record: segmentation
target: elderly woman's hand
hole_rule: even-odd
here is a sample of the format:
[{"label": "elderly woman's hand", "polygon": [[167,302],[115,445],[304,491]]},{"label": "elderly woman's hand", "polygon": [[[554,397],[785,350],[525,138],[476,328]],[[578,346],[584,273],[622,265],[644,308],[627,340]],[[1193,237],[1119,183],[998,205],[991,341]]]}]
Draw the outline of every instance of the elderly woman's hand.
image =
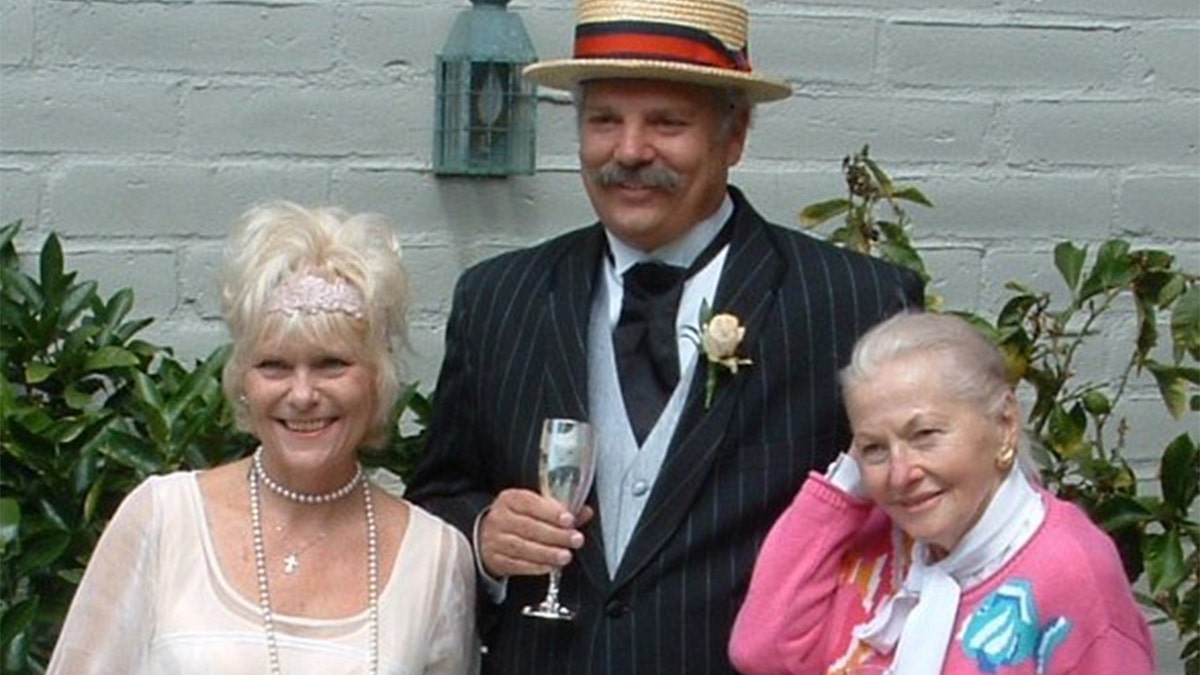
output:
[{"label": "elderly woman's hand", "polygon": [[857,460],[851,456],[851,452],[847,451],[839,454],[837,458],[831,463],[826,472],[825,477],[832,484],[856,499],[863,500],[868,499],[866,488],[862,480]]}]

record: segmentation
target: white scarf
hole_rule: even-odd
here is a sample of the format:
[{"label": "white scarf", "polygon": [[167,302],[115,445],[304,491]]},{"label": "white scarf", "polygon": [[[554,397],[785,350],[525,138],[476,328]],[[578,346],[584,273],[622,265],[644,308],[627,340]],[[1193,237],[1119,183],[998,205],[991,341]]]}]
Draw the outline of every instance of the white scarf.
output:
[{"label": "white scarf", "polygon": [[936,563],[928,564],[928,545],[921,541],[914,545],[912,562],[899,592],[885,601],[871,621],[854,629],[854,635],[883,654],[896,649],[896,655],[888,672],[892,675],[928,675],[941,672],[950,640],[963,586],[969,587],[997,570],[1017,553],[1032,536],[1044,518],[1046,509],[1039,495],[1019,468],[1014,468],[1000,485],[979,521],[967,532],[947,557]]}]

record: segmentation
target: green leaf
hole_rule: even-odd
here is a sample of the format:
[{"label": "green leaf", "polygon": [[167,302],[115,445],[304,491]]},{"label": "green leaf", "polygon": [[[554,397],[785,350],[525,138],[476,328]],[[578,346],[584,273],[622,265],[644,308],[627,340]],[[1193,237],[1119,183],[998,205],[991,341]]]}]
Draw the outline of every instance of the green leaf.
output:
[{"label": "green leaf", "polygon": [[84,522],[89,523],[95,518],[98,506],[107,488],[106,484],[102,476],[101,479],[94,482],[87,491],[84,503],[83,512]]},{"label": "green leaf", "polygon": [[1164,501],[1169,504],[1180,513],[1186,514],[1200,492],[1200,454],[1195,443],[1188,434],[1184,433],[1174,438],[1164,451],[1160,465],[1160,482]]},{"label": "green leaf", "polygon": [[1174,357],[1177,362],[1182,359],[1184,354],[1190,354],[1193,359],[1200,360],[1200,285],[1194,285],[1177,300],[1171,313],[1170,328],[1174,346]]},{"label": "green leaf", "polygon": [[906,186],[896,190],[892,195],[893,198],[907,201],[919,204],[928,207],[934,207],[934,204],[917,188],[910,186]]},{"label": "green leaf", "polygon": [[1106,415],[1110,413],[1112,409],[1112,404],[1108,397],[1102,392],[1096,389],[1092,389],[1084,393],[1081,400],[1085,409],[1089,414],[1096,415]]},{"label": "green leaf", "polygon": [[1087,249],[1077,247],[1071,242],[1067,241],[1057,245],[1054,250],[1055,265],[1069,289],[1073,292],[1077,289],[1081,272],[1085,262]]},{"label": "green leaf", "polygon": [[[164,413],[167,419],[171,423],[181,415],[189,404],[198,397],[202,396],[207,392],[220,389],[220,377],[219,373],[220,363],[213,361],[208,361],[190,373],[185,375],[178,389],[167,404]],[[162,368],[166,369],[167,363]]]},{"label": "green leaf", "polygon": [[848,211],[852,204],[847,198],[836,198],[822,202],[811,204],[804,207],[799,215],[799,221],[808,228],[812,228]]},{"label": "green leaf", "polygon": [[428,396],[422,395],[419,389],[419,383],[413,383],[407,387],[400,398],[398,413],[408,409],[426,426],[432,418],[433,413],[432,398],[432,391]]},{"label": "green leaf", "polygon": [[1185,275],[1171,272],[1172,273],[1163,273],[1170,275],[1167,280],[1156,292],[1156,301],[1158,309],[1164,309],[1172,306],[1192,285]]},{"label": "green leaf", "polygon": [[88,352],[96,348],[94,338],[101,332],[101,327],[94,324],[81,324],[66,334],[61,346],[61,353],[72,355]]},{"label": "green leaf", "polygon": [[61,328],[65,330],[78,316],[82,312],[89,306],[91,298],[95,296],[97,285],[96,281],[89,281],[74,286],[69,289],[62,301],[59,320]]},{"label": "green leaf", "polygon": [[[134,321],[129,321],[122,324],[111,334],[113,338],[122,343],[129,341],[132,336],[147,326],[153,323],[153,318],[145,318]],[[135,344],[141,345],[139,349],[134,348],[135,343],[130,343],[129,348],[133,351],[140,353],[147,351],[155,353],[171,351],[169,347],[162,347],[139,341]]]},{"label": "green leaf", "polygon": [[10,290],[26,304],[32,307],[40,307],[43,303],[43,296],[35,281],[17,269],[0,268],[0,286],[6,291]]},{"label": "green leaf", "polygon": [[137,366],[139,362],[136,356],[124,348],[110,345],[101,347],[87,357],[84,367],[86,371],[91,372],[123,367],[132,367]]},{"label": "green leaf", "polygon": [[1021,325],[1030,311],[1036,307],[1039,301],[1039,297],[1029,293],[1023,293],[1008,300],[999,314],[996,322],[998,327],[1013,327]]},{"label": "green leaf", "polygon": [[10,246],[22,225],[22,220],[17,220],[0,227],[0,248],[5,248]]},{"label": "green leaf", "polygon": [[17,537],[21,519],[20,506],[16,499],[6,497],[0,499],[0,550],[2,550]]},{"label": "green leaf", "polygon": [[71,488],[72,494],[81,494],[94,484],[100,482],[99,478],[102,458],[98,447],[105,439],[104,431],[120,421],[114,416],[110,415],[96,420],[88,434],[88,439],[78,448],[74,464],[71,473]]},{"label": "green leaf", "polygon": [[926,270],[922,259],[916,250],[909,246],[899,245],[888,242],[884,242],[879,245],[880,256],[884,259],[911,270],[925,281],[929,281],[930,277]]},{"label": "green leaf", "polygon": [[1108,240],[1101,245],[1091,272],[1078,290],[1076,300],[1079,305],[1098,294],[1124,287],[1133,280],[1136,271],[1129,253],[1129,243],[1122,240]]},{"label": "green leaf", "polygon": [[64,444],[70,444],[90,425],[92,421],[90,417],[84,416],[82,417],[61,417],[57,418],[51,428],[46,430],[44,435],[53,439],[57,443]]},{"label": "green leaf", "polygon": [[140,371],[136,371],[133,375],[135,386],[135,390],[139,400],[144,402],[151,408],[156,411],[163,411],[166,405],[161,389],[156,381],[149,375]]},{"label": "green leaf", "polygon": [[1170,527],[1164,534],[1147,535],[1142,543],[1151,594],[1156,595],[1162,592],[1176,589],[1186,576],[1188,571],[1178,530]]},{"label": "green leaf", "polygon": [[1177,273],[1164,270],[1150,270],[1142,269],[1135,277],[1133,289],[1137,297],[1145,300],[1155,309],[1165,306],[1183,291],[1183,278]]},{"label": "green leaf", "polygon": [[29,537],[24,543],[24,549],[14,568],[17,576],[25,576],[33,571],[47,567],[61,556],[70,543],[70,534],[63,530],[51,530]]},{"label": "green leaf", "polygon": [[1059,405],[1054,407],[1051,413],[1047,432],[1051,440],[1051,444],[1060,456],[1071,458],[1079,456],[1086,447],[1082,440],[1088,424],[1081,405],[1073,406],[1069,412]]},{"label": "green leaf", "polygon": [[134,469],[138,477],[158,473],[162,467],[162,456],[159,445],[142,437],[114,429],[108,436],[105,443],[101,444],[101,450],[105,455],[126,466]]},{"label": "green leaf", "polygon": [[101,321],[104,328],[99,340],[106,343],[110,335],[116,333],[122,322],[132,308],[134,297],[133,291],[127,288],[119,291],[112,296],[106,304],[102,304],[96,318]]},{"label": "green leaf", "polygon": [[1090,515],[1107,531],[1111,533],[1132,526],[1137,526],[1153,518],[1153,512],[1135,498],[1124,495],[1117,495],[1099,504]]},{"label": "green leaf", "polygon": [[1152,302],[1148,299],[1141,297],[1136,297],[1138,331],[1135,343],[1135,353],[1142,359],[1152,351],[1158,340],[1157,316]]},{"label": "green leaf", "polygon": [[24,600],[9,608],[0,615],[0,626],[2,626],[2,642],[0,642],[0,649],[6,651],[10,643],[17,637],[26,631],[37,614],[39,599],[37,595]]},{"label": "green leaf", "polygon": [[63,391],[63,398],[68,407],[74,410],[81,411],[88,407],[93,400],[92,394],[86,391],[82,391],[77,387],[77,383],[72,383]]},{"label": "green leaf", "polygon": [[63,253],[60,241],[56,235],[51,234],[43,245],[40,258],[40,285],[49,305],[61,306],[62,294],[66,287],[67,281],[63,271]]},{"label": "green leaf", "polygon": [[873,160],[869,158],[864,150],[861,157],[862,161],[867,167],[878,184],[883,194],[890,197],[894,195],[894,188],[893,183],[889,175]]},{"label": "green leaf", "polygon": [[33,362],[26,365],[24,378],[26,384],[32,385],[41,383],[52,377],[56,370],[55,366],[41,362]]},{"label": "green leaf", "polygon": [[1157,249],[1143,249],[1133,252],[1139,261],[1140,267],[1147,271],[1163,272],[1168,271],[1173,267],[1175,256],[1169,252]]},{"label": "green leaf", "polygon": [[1149,359],[1145,365],[1155,379],[1164,403],[1173,418],[1178,419],[1186,412],[1188,395],[1188,382],[1197,382],[1200,378],[1200,369],[1177,366],[1169,366]]},{"label": "green leaf", "polygon": [[[1181,625],[1194,627],[1200,625],[1200,592],[1196,592],[1197,588],[1193,583],[1191,592],[1185,593],[1180,608]],[[1193,649],[1197,647],[1196,641],[1200,639],[1199,635],[1193,642]]]}]

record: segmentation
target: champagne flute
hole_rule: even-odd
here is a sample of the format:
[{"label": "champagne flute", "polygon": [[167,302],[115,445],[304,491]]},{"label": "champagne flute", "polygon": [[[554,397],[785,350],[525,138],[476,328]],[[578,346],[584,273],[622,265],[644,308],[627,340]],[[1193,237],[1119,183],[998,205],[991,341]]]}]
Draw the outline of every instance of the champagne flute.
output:
[{"label": "champagne flute", "polygon": [[[592,426],[583,421],[551,417],[543,422],[539,451],[539,482],[542,495],[556,500],[573,514],[578,514],[590,490],[595,470],[595,460]],[[523,611],[523,615],[556,620],[573,620],[575,612],[559,603],[558,597],[561,569],[555,568],[550,572],[547,594],[539,604],[526,606]]]}]

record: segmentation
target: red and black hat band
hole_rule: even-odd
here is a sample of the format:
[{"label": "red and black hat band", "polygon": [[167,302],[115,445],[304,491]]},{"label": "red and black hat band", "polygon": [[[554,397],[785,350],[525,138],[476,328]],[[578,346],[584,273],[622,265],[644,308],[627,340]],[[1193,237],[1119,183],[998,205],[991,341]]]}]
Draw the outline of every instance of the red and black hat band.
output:
[{"label": "red and black hat band", "polygon": [[730,50],[718,39],[709,33],[689,27],[660,23],[636,21],[614,21],[610,22],[581,24],[576,29],[574,57],[580,59],[625,59],[670,61],[750,73],[751,69],[747,49]]}]

